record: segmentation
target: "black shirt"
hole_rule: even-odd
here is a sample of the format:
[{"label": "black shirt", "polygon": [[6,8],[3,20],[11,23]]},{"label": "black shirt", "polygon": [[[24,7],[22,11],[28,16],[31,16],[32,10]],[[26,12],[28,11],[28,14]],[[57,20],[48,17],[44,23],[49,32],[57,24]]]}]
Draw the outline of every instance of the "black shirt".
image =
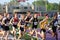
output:
[{"label": "black shirt", "polygon": [[37,18],[33,18],[33,25],[38,25],[38,19]]}]

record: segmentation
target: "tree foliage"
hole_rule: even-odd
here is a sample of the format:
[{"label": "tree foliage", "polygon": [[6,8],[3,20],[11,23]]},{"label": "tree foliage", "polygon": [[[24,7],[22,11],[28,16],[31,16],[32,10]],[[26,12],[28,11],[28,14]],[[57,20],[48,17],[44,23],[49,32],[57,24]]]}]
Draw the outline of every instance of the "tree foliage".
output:
[{"label": "tree foliage", "polygon": [[38,0],[36,1],[35,1],[31,4],[38,6],[45,6],[47,9],[47,11],[58,10],[59,9],[58,6],[60,7],[57,3],[50,3],[47,1],[42,0]]}]

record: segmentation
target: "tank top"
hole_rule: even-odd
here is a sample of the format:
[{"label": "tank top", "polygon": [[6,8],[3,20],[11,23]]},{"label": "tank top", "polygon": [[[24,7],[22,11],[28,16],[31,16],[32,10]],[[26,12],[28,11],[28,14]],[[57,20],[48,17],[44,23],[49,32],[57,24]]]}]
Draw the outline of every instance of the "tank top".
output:
[{"label": "tank top", "polygon": [[48,20],[46,20],[40,24],[40,28],[42,29],[46,29],[45,28],[48,23]]},{"label": "tank top", "polygon": [[12,19],[15,21],[13,22],[18,22],[20,20],[17,18]]},{"label": "tank top", "polygon": [[21,22],[21,25],[23,25],[25,24],[25,20],[21,20],[20,24]]},{"label": "tank top", "polygon": [[53,24],[53,26],[57,26],[58,22],[58,19],[54,19]]},{"label": "tank top", "polygon": [[4,22],[6,23],[4,24],[8,24],[10,21],[9,17],[8,19],[7,17]]},{"label": "tank top", "polygon": [[33,18],[33,25],[38,25],[38,19],[37,18]]},{"label": "tank top", "polygon": [[31,18],[31,16],[28,16],[26,20],[27,21],[29,21]]},{"label": "tank top", "polygon": [[22,26],[20,27],[24,27],[25,23],[25,20],[21,20],[21,22],[20,22]]}]

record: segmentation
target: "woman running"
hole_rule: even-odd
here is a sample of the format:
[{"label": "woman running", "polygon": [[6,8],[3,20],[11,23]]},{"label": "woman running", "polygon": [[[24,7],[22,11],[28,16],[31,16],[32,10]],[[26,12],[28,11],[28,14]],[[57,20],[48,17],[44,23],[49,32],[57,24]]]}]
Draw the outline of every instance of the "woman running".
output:
[{"label": "woman running", "polygon": [[29,29],[30,24],[29,20],[32,18],[30,14],[30,11],[26,12],[28,13],[26,17],[25,16],[26,25],[25,29],[27,30],[28,27]]},{"label": "woman running", "polygon": [[46,33],[46,27],[48,24],[48,14],[45,15],[45,19],[43,19],[40,23],[40,27],[41,31],[42,39],[45,40],[46,36],[45,31]]},{"label": "woman running", "polygon": [[52,25],[52,31],[53,29],[52,36],[55,37],[56,35],[56,40],[58,40],[57,29],[58,21],[57,16],[57,12],[55,15],[54,13],[53,19],[50,24]]},{"label": "woman running", "polygon": [[37,14],[35,13],[34,15],[29,22],[33,21],[32,22],[32,31],[30,33],[32,36],[35,31],[36,34],[36,39],[37,37],[37,30],[36,30],[39,23],[38,22]]},{"label": "woman running", "polygon": [[20,29],[19,38],[22,36],[24,36],[25,28],[25,23],[26,25],[24,18],[25,18],[23,14],[22,15],[21,17],[23,18],[19,21],[18,25]]},{"label": "woman running", "polygon": [[9,40],[7,38],[9,33],[9,29],[10,17],[8,13],[6,16],[6,18],[7,19],[3,20],[3,25],[4,25],[3,29],[5,30],[6,36],[6,40]]},{"label": "woman running", "polygon": [[4,35],[3,26],[2,21],[3,17],[4,16],[0,15],[0,36],[1,34],[3,38]]},{"label": "woman running", "polygon": [[15,30],[17,29],[17,25],[19,21],[19,18],[17,17],[17,13],[15,13],[13,18],[10,20],[10,24],[14,25],[13,26],[13,33],[15,37],[16,35],[15,36],[16,32]]}]

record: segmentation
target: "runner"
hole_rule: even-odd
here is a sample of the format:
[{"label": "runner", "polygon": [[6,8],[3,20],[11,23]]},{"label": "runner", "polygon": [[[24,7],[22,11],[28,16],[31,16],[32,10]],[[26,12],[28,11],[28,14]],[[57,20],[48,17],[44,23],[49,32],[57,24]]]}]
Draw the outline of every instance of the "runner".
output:
[{"label": "runner", "polygon": [[4,16],[0,15],[0,36],[1,34],[3,38],[4,34],[2,22],[3,17]]},{"label": "runner", "polygon": [[45,31],[46,33],[46,27],[48,24],[48,14],[45,15],[45,19],[44,19],[40,22],[40,26],[42,38],[42,40],[45,40],[46,36]]},{"label": "runner", "polygon": [[8,39],[9,29],[10,18],[9,14],[6,14],[6,17],[4,21],[3,19],[3,23],[4,27],[3,28],[5,32],[6,36],[6,40],[8,40],[7,37]]},{"label": "runner", "polygon": [[22,14],[21,18],[22,16],[22,18],[18,24],[19,28],[20,28],[19,37],[20,39],[22,35],[23,36],[24,36],[25,28],[25,24],[26,24],[24,19],[24,15]]},{"label": "runner", "polygon": [[14,25],[13,26],[13,31],[12,32],[15,37],[16,35],[15,36],[16,33],[17,25],[19,21],[19,18],[17,17],[17,13],[15,13],[13,18],[10,20],[10,24]]},{"label": "runner", "polygon": [[28,11],[27,14],[26,18],[25,16],[26,25],[25,29],[27,30],[29,28],[30,24],[29,20],[32,18],[30,14],[30,11]]},{"label": "runner", "polygon": [[33,19],[32,17],[30,21],[29,21],[30,23],[32,19],[32,29],[32,30],[30,34],[32,35],[35,31],[36,35],[36,39],[37,37],[37,30],[36,30],[39,23],[38,24],[37,14],[35,13],[33,17]]},{"label": "runner", "polygon": [[53,17],[53,19],[51,23],[49,24],[52,24],[52,31],[53,29],[52,36],[55,37],[56,35],[56,40],[58,40],[58,37],[56,29],[57,30],[58,21],[57,17],[57,13],[55,13]]}]

